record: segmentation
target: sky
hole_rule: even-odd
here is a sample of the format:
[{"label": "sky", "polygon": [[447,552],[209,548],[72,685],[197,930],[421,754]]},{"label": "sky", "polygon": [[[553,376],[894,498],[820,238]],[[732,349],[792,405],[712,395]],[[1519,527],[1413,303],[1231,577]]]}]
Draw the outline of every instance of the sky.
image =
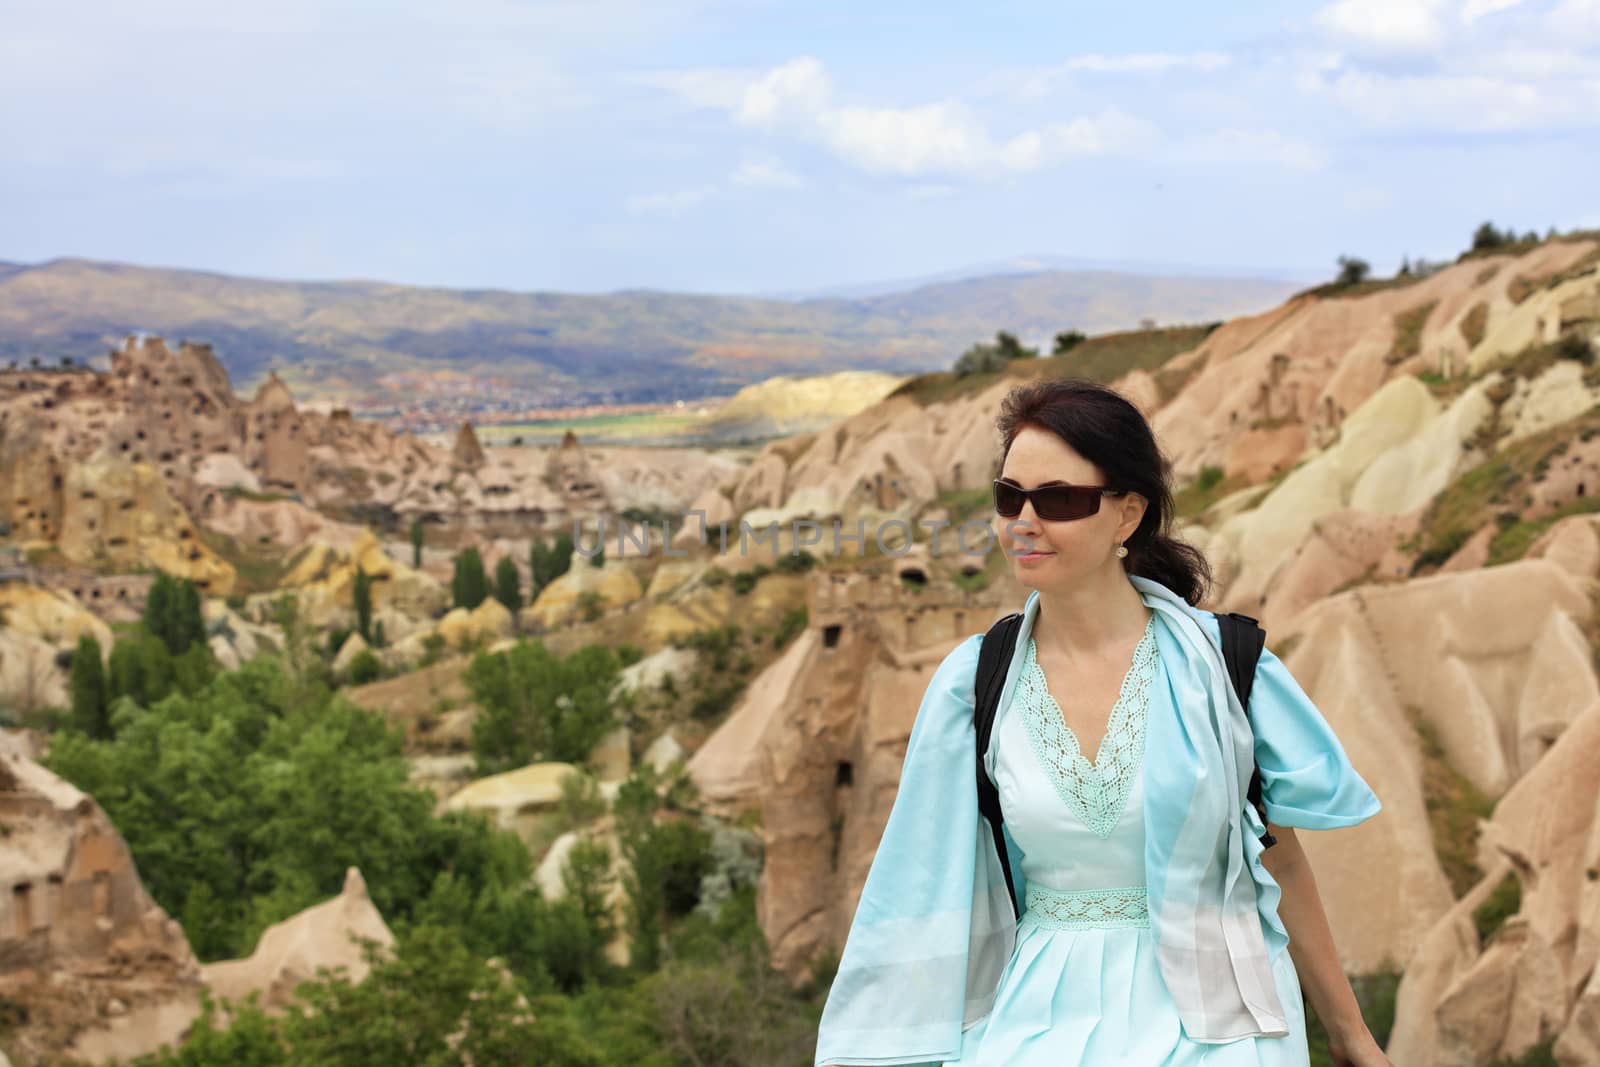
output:
[{"label": "sky", "polygon": [[1484,219],[1522,231],[1599,226],[1600,0],[1243,0],[1145,3],[774,0],[283,0],[0,3],[0,260],[31,263],[66,255],[293,280],[377,279],[411,284],[582,292],[635,288],[732,293],[797,292],[932,274],[1029,255],[1247,273],[1333,273],[1336,256],[1359,255],[1386,273],[1404,257],[1453,258]]}]

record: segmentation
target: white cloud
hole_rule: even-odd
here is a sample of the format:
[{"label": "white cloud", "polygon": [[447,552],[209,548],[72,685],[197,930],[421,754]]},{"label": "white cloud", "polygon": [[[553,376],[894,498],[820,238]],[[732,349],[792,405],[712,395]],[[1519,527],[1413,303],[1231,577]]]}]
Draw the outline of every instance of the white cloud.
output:
[{"label": "white cloud", "polygon": [[1561,0],[1548,9],[1529,8],[1525,0],[1341,0],[1317,13],[1328,43],[1344,49],[1318,64],[1304,64],[1297,82],[1302,90],[1328,97],[1369,128],[1460,133],[1527,132],[1600,126],[1600,57],[1592,48],[1600,39],[1600,0]]},{"label": "white cloud", "polygon": [[1120,73],[1151,73],[1179,69],[1207,73],[1223,69],[1231,63],[1231,56],[1218,52],[1198,52],[1186,54],[1156,53],[1139,53],[1116,55],[1087,54],[1069,59],[1059,68],[1069,71],[1115,74]]},{"label": "white cloud", "polygon": [[1527,0],[1467,0],[1460,11],[1460,17],[1463,22],[1470,24],[1482,18],[1502,12],[1523,5]]},{"label": "white cloud", "polygon": [[1108,55],[1091,53],[1071,57],[1061,63],[1049,66],[1008,68],[985,77],[974,86],[973,96],[983,98],[995,97],[1015,102],[1027,103],[1044,99],[1067,87],[1080,87],[1099,76],[1103,76],[1099,86],[1120,75],[1138,75],[1132,84],[1141,88],[1154,75],[1212,75],[1234,66],[1234,57],[1222,52],[1204,51],[1191,53],[1132,53]]},{"label": "white cloud", "polygon": [[1335,38],[1353,48],[1378,52],[1425,52],[1436,48],[1442,43],[1449,29],[1449,0],[1340,0],[1316,13],[1316,22]]},{"label": "white cloud", "polygon": [[729,179],[734,185],[757,188],[780,189],[796,189],[804,187],[806,183],[804,179],[774,160],[745,160]]},{"label": "white cloud", "polygon": [[674,217],[679,216],[717,195],[720,190],[711,186],[630,196],[625,205],[629,214]]},{"label": "white cloud", "polygon": [[692,102],[728,111],[739,125],[792,136],[821,145],[845,162],[868,173],[906,177],[1030,172],[1073,158],[1127,151],[1155,137],[1154,127],[1114,109],[1044,125],[998,140],[978,114],[959,100],[947,100],[906,107],[888,107],[838,103],[831,79],[823,64],[813,57],[802,57],[749,79],[735,100],[726,77],[703,71],[652,76],[655,84],[674,89]]},{"label": "white cloud", "polygon": [[1396,129],[1425,128],[1463,132],[1509,132],[1600,125],[1600,77],[1542,84],[1473,73],[1421,76],[1388,75],[1377,72],[1347,70],[1328,82],[1325,89],[1338,101],[1376,127]]}]

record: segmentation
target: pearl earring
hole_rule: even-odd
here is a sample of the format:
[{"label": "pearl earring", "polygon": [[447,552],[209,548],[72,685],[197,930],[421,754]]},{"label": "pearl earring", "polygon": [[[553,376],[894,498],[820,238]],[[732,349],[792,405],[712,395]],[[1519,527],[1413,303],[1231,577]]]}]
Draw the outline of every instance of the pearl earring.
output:
[{"label": "pearl earring", "polygon": [[1119,558],[1125,558],[1128,554],[1128,549],[1123,545],[1118,544],[1115,554]]}]

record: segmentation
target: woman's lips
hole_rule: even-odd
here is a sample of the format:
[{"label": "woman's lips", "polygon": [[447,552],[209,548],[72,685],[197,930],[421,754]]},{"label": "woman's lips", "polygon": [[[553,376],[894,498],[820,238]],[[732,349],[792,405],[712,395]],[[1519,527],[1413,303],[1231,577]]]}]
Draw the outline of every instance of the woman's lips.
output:
[{"label": "woman's lips", "polygon": [[1053,552],[1041,551],[1035,550],[1021,553],[1016,558],[1021,562],[1035,562],[1053,555]]}]

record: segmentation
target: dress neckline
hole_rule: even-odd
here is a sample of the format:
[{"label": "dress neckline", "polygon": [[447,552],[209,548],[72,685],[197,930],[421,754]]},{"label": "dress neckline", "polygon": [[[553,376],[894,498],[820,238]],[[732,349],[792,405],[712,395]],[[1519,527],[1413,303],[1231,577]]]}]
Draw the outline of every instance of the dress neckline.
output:
[{"label": "dress neckline", "polygon": [[1099,837],[1107,838],[1120,820],[1144,752],[1145,714],[1158,659],[1152,614],[1135,649],[1092,763],[1083,752],[1079,741],[1049,689],[1031,634],[1027,642],[1018,694],[1031,747],[1059,796],[1075,816]]}]

